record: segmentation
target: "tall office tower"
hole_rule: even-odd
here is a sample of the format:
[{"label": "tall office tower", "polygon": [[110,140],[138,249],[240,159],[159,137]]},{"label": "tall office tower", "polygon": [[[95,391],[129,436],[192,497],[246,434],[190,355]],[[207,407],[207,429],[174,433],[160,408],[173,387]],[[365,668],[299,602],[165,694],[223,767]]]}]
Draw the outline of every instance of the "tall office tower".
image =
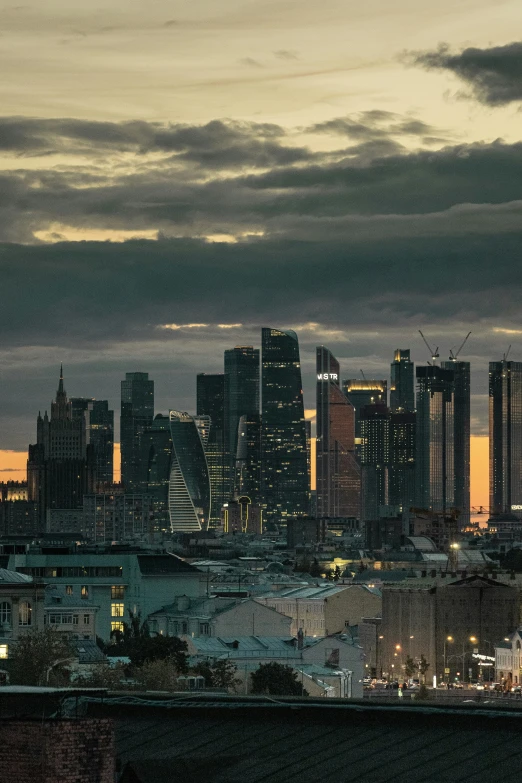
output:
[{"label": "tall office tower", "polygon": [[382,403],[387,404],[387,380],[363,379],[348,379],[343,381],[342,386],[344,392],[353,406],[355,413],[355,427],[356,449],[357,456],[360,458],[361,452],[361,434],[360,411],[364,406],[376,403]]},{"label": "tall office tower", "polygon": [[312,464],[312,423],[309,419],[305,419],[306,446],[307,454],[307,461],[308,483],[308,488],[311,493],[311,484],[312,472],[311,468]]},{"label": "tall office tower", "polygon": [[316,368],[317,372],[316,403],[317,436],[316,441],[316,502],[318,518],[360,517],[360,504],[361,482],[360,469],[355,453],[355,415],[354,408],[340,388],[339,363],[327,348],[321,346],[316,348]]},{"label": "tall office tower", "polygon": [[58,389],[55,400],[51,404],[51,417],[45,412],[44,418],[38,413],[37,426],[37,443],[29,446],[28,473],[28,499],[39,504],[41,520],[45,520],[45,515],[48,509],[70,509],[82,507],[83,495],[94,491],[95,475],[94,451],[91,445],[87,445],[85,423],[82,418],[73,419],[71,404],[67,397],[64,386],[63,369],[61,369]]},{"label": "tall office tower", "polygon": [[414,369],[414,364],[410,358],[410,350],[402,349],[396,349],[394,356],[394,360],[391,365],[390,406],[391,412],[400,411],[410,412],[415,410]]},{"label": "tall office tower", "polygon": [[268,522],[283,523],[287,517],[306,515],[309,510],[309,500],[305,421],[298,337],[293,331],[284,332],[277,329],[263,328],[262,333],[262,493]]},{"label": "tall office tower", "polygon": [[456,359],[451,359],[440,364],[442,368],[453,372],[454,376],[454,467],[455,485],[453,506],[459,511],[458,522],[461,528],[468,527],[470,520],[470,430],[471,408],[470,381],[470,363]]},{"label": "tall office tower", "polygon": [[406,511],[415,505],[415,465],[416,443],[416,412],[392,412],[390,414],[389,437],[389,482],[388,501],[391,506],[400,506]]},{"label": "tall office tower", "polygon": [[361,432],[362,516],[363,521],[375,520],[380,518],[380,507],[388,505],[389,501],[389,487],[388,476],[390,455],[389,450],[389,427],[390,421],[389,410],[385,403],[380,402],[364,406],[360,411]]},{"label": "tall office tower", "polygon": [[170,411],[169,415],[172,444],[172,457],[169,481],[169,511],[171,532],[192,532],[206,529],[209,522],[211,503],[211,488],[205,450],[210,421],[208,417],[194,417],[184,412]]},{"label": "tall office tower", "polygon": [[169,485],[172,456],[172,442],[169,416],[157,414],[150,426],[144,429],[141,438],[141,450],[139,484],[139,492],[150,496],[153,521],[153,527],[156,532],[165,532],[170,531],[169,502]]},{"label": "tall office tower", "polygon": [[514,513],[520,517],[522,510],[522,362],[503,361],[489,363],[489,438],[490,460],[490,514]]},{"label": "tall office tower", "polygon": [[455,405],[454,382],[454,371],[437,366],[431,365],[416,367],[417,387],[417,428],[416,451],[416,505],[421,508],[431,510],[438,513],[449,513],[455,504],[455,436],[454,413]]},{"label": "tall office tower", "polygon": [[138,372],[126,373],[126,378],[121,383],[121,406],[120,429],[121,457],[121,479],[126,492],[136,492],[139,484],[140,466],[141,438],[144,429],[151,425],[154,414],[154,382],[149,380],[148,373]]},{"label": "tall office tower", "polygon": [[235,486],[234,497],[245,496],[249,497],[252,503],[258,505],[261,498],[261,416],[256,414],[242,416],[239,423]]},{"label": "tall office tower", "polygon": [[96,479],[99,489],[113,482],[114,428],[114,411],[110,410],[108,401],[91,398],[70,398],[73,419],[81,418],[85,419],[86,435],[86,442],[93,446],[96,469]]},{"label": "tall office tower", "polygon": [[213,374],[199,373],[197,377],[197,416],[206,415],[210,417],[210,431],[206,449],[206,454],[211,486],[211,496],[210,527],[218,527],[221,522],[221,510],[228,497],[227,488],[228,466],[225,449],[225,376],[221,374]]},{"label": "tall office tower", "polygon": [[259,414],[259,386],[260,352],[251,346],[238,346],[224,352],[225,392],[224,418],[225,446],[227,454],[228,466],[226,478],[226,494],[232,497],[234,481],[237,450],[239,420],[244,415]]}]

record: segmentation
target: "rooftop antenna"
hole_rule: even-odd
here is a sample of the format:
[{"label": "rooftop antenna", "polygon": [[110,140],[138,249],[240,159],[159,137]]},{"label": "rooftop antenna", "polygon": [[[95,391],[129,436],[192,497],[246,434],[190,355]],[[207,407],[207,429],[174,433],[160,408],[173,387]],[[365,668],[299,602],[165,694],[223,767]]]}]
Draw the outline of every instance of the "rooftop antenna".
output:
[{"label": "rooftop antenna", "polygon": [[[439,352],[439,348],[437,346],[434,351],[427,341],[424,335],[421,330],[418,330],[425,344],[429,351],[432,358],[433,365],[435,365],[436,361],[439,357],[440,356]],[[430,364],[430,362],[427,363]]]},{"label": "rooftop antenna", "polygon": [[466,336],[464,340],[454,355],[453,350],[450,350],[450,355],[449,360],[455,362],[456,362],[459,355],[466,343],[471,334],[471,330]]}]

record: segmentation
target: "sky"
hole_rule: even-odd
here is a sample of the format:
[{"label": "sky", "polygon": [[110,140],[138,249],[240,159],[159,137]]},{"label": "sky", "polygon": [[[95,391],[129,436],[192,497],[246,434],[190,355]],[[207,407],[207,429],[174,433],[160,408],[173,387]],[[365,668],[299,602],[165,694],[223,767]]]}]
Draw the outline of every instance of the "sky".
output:
[{"label": "sky", "polygon": [[[50,407],[62,361],[69,395],[108,398],[118,412],[120,381],[126,371],[149,371],[156,384],[156,410],[195,409],[195,373],[222,370],[223,350],[238,344],[259,344],[261,326],[296,329],[300,339],[306,408],[314,408],[314,348],[325,343],[339,359],[343,377],[387,377],[394,349],[410,348],[417,363],[430,358],[417,330],[421,329],[444,359],[472,331],[461,357],[472,362],[472,429],[476,445],[477,486],[487,489],[487,365],[511,348],[510,359],[521,359],[522,155],[522,39],[521,0],[394,0],[278,0],[105,0],[94,5],[48,0],[18,5],[0,2],[0,122],[0,471],[14,466],[13,455],[34,441],[36,412]],[[476,505],[488,496],[475,491]]]}]

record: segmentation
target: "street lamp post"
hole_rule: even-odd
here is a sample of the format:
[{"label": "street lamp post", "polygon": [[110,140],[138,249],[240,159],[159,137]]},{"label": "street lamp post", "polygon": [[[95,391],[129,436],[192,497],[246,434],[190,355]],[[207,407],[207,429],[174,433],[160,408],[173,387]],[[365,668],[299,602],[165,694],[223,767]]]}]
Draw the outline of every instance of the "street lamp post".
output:
[{"label": "street lamp post", "polygon": [[443,681],[445,684],[446,680],[446,676],[447,672],[446,673],[447,665],[447,642],[451,643],[454,641],[453,637],[450,635],[444,638],[444,651],[443,655],[444,671]]}]

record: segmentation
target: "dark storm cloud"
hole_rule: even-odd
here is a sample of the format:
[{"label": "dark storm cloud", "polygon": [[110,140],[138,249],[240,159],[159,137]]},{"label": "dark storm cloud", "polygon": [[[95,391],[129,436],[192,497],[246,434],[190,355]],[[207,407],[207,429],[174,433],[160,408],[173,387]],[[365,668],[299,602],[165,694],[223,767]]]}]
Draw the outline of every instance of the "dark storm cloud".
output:
[{"label": "dark storm cloud", "polygon": [[426,137],[433,136],[440,140],[446,136],[440,130],[417,119],[410,118],[391,112],[380,110],[375,110],[360,113],[354,117],[345,117],[337,118],[310,126],[307,130],[313,133],[321,133],[345,135],[353,139],[372,140],[386,138],[393,136],[411,136]]},{"label": "dark storm cloud", "polygon": [[458,53],[452,53],[446,45],[442,45],[437,51],[408,53],[404,56],[405,60],[428,69],[441,69],[451,71],[471,86],[475,98],[486,105],[498,106],[522,100],[522,42],[514,42],[507,45],[482,49],[470,47]]}]

